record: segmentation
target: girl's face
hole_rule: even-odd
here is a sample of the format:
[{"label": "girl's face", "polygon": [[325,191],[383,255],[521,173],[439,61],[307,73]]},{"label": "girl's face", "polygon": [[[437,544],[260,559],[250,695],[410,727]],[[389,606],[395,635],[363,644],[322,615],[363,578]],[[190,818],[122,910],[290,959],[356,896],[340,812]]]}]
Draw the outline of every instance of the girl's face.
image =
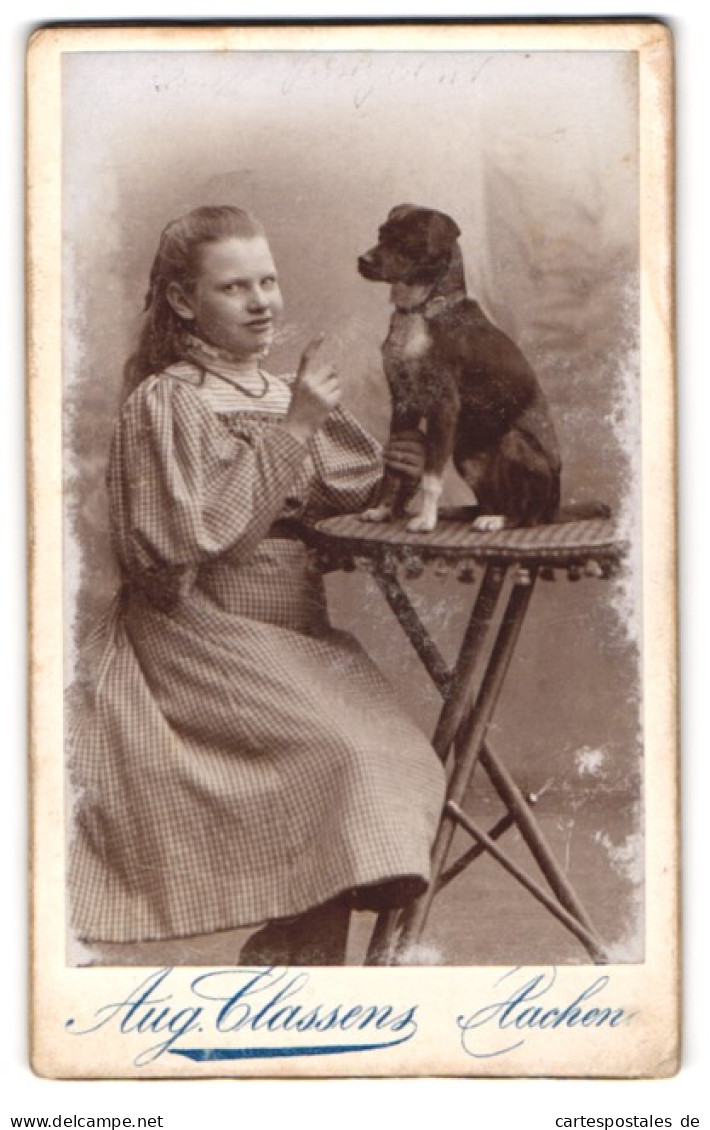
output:
[{"label": "girl's face", "polygon": [[168,287],[168,299],[181,317],[192,324],[193,331],[205,341],[240,358],[248,358],[263,353],[272,343],[276,321],[282,310],[283,304],[276,271],[268,244],[263,236],[246,239],[233,237],[203,244],[199,250],[198,273],[194,286],[188,295],[176,282]]}]

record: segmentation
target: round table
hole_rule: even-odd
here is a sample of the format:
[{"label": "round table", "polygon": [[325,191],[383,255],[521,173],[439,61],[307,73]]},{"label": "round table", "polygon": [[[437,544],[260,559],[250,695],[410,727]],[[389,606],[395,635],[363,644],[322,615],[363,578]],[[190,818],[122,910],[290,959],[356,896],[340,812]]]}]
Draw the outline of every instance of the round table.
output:
[{"label": "round table", "polygon": [[[444,701],[431,742],[448,769],[447,796],[432,855],[432,873],[428,891],[402,911],[384,913],[378,917],[366,960],[368,964],[396,964],[421,934],[436,893],[486,851],[578,938],[594,961],[606,961],[606,949],[589,916],[544,837],[529,797],[525,797],[486,737],[538,578],[551,580],[562,574],[571,581],[610,577],[620,568],[628,547],[616,524],[606,517],[490,532],[477,532],[459,510],[448,516],[444,511],[432,533],[411,533],[405,519],[375,525],[354,514],[323,520],[304,534],[322,571],[363,569],[373,577]],[[405,584],[428,568],[440,575],[451,573],[472,591],[471,611],[456,662],[450,668],[408,597]],[[506,814],[491,830],[482,829],[463,808],[463,799],[472,774],[480,763],[506,808]],[[504,853],[498,841],[506,830],[517,826],[548,886],[544,887]],[[456,861],[447,865],[455,828],[465,828],[474,845]]]}]

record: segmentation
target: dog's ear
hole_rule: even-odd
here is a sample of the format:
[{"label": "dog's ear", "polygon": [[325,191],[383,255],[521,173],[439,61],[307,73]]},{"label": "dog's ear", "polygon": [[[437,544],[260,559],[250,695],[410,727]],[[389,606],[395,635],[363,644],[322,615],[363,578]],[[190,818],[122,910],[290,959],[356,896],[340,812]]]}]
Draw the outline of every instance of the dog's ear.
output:
[{"label": "dog's ear", "polygon": [[443,213],[432,211],[429,215],[426,228],[427,248],[428,254],[433,258],[438,258],[451,252],[460,233],[460,229],[451,217]]},{"label": "dog's ear", "polygon": [[392,208],[389,213],[387,218],[387,222],[393,221],[397,222],[403,219],[413,212],[422,210],[417,206],[410,203],[403,203]]}]

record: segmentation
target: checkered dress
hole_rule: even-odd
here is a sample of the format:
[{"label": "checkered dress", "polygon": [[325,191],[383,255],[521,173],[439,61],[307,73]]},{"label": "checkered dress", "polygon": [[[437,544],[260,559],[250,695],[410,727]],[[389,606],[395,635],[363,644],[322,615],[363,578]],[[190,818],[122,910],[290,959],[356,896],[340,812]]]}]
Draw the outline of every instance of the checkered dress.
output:
[{"label": "checkered dress", "polygon": [[427,740],[399,709],[384,679],[351,636],[329,626],[321,577],[311,568],[305,546],[282,527],[282,518],[315,518],[365,507],[381,474],[381,451],[348,413],[337,409],[307,447],[277,425],[291,395],[283,380],[261,377],[267,395],[229,385],[229,375],[183,363],[143,382],[122,411],[110,458],[109,485],[113,540],[125,583],[95,635],[93,701],[81,714],[71,743],[75,806],[70,871],[73,924],[78,937],[91,941],[123,942],[201,934],[299,913],[352,888],[362,889],[398,878],[425,879],[443,797],[443,772]]}]

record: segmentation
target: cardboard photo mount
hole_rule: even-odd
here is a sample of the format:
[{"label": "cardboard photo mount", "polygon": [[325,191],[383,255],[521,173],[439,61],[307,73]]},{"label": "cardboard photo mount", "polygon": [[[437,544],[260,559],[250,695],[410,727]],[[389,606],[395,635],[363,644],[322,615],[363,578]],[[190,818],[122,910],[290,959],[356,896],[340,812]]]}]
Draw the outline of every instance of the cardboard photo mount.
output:
[{"label": "cardboard photo mount", "polygon": [[[653,20],[258,26],[46,27],[28,45],[27,277],[31,583],[32,1065],[39,1075],[57,1078],[411,1076],[661,1077],[679,1066],[678,794],[673,226],[673,49],[669,29]],[[67,766],[78,656],[117,579],[110,553],[103,481],[111,430],[119,409],[121,368],[135,335],[154,247],[165,222],[191,207],[239,198],[264,219],[288,301],[278,360],[291,370],[313,331],[326,329],[353,413],[385,441],[389,406],[378,350],[390,315],[384,291],[358,279],[355,263],[391,207],[411,199],[456,215],[470,291],[536,363],[561,439],[568,495],[611,501],[625,558],[606,602],[539,585],[496,717],[514,780],[540,794],[540,818],[566,877],[581,874],[592,918],[614,934],[603,955],[535,925],[546,913],[496,868],[496,843],[485,845],[487,792],[465,794],[484,807],[467,832],[486,857],[459,898],[435,904],[422,942],[401,964],[363,965],[371,919],[361,924],[346,967],[246,969],[217,945],[90,949],[72,935],[66,874],[75,799]],[[394,633],[360,544],[353,557],[357,575],[325,574],[333,622],[358,635],[425,729],[436,715],[409,639]],[[446,555],[420,550],[426,574],[413,598],[420,615],[456,658],[461,579],[431,580]],[[563,569],[585,594],[596,581],[567,552]],[[445,503],[467,502],[451,474]],[[609,868],[595,881],[596,850]],[[520,843],[520,824],[499,844]]]}]

